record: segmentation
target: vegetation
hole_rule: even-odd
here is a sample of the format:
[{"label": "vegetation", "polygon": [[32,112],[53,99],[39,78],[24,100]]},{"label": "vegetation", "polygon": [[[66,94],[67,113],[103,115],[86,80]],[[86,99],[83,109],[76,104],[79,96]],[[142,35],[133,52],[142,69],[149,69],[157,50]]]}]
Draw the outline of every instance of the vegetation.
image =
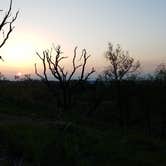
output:
[{"label": "vegetation", "polygon": [[104,79],[107,80],[121,80],[127,76],[128,76],[136,72],[137,72],[140,67],[140,63],[139,61],[135,62],[134,57],[133,59],[130,55],[129,57],[129,52],[125,52],[120,46],[121,45],[116,45],[118,46],[114,49],[113,45],[110,43],[109,42],[108,50],[105,55],[106,59],[108,60],[110,64],[106,70],[104,72]]},{"label": "vegetation", "polygon": [[159,80],[165,81],[166,79],[166,67],[164,63],[163,63],[159,65],[158,65],[156,69],[155,70],[155,77],[158,81]]},{"label": "vegetation", "polygon": [[[35,63],[35,72],[38,77],[47,85],[47,87],[53,91],[57,98],[62,95],[63,99],[59,100],[59,102],[63,101],[62,103],[65,110],[70,108],[72,104],[72,98],[74,90],[76,90],[78,86],[80,86],[82,83],[87,81],[91,75],[95,72],[94,68],[90,69],[92,70],[86,74],[85,73],[87,62],[91,55],[87,55],[87,51],[84,49],[82,50],[82,54],[80,58],[81,63],[77,65],[76,63],[77,53],[77,47],[75,47],[74,51],[74,55],[72,61],[72,65],[73,69],[72,69],[71,73],[65,71],[63,66],[60,62],[68,57],[62,56],[62,52],[60,47],[59,45],[56,49],[55,47],[52,49],[43,51],[43,57],[37,52],[38,57],[41,59],[43,66],[43,75],[37,72],[37,66]],[[56,88],[50,84],[48,76],[48,69],[57,83],[57,87]],[[57,88],[60,88],[61,90],[60,94],[57,95]],[[80,72],[79,77],[77,71],[78,70],[79,70],[80,68]],[[55,56],[52,56],[53,53],[55,53]],[[73,78],[77,76],[78,78]]]},{"label": "vegetation", "polygon": [[[106,56],[110,64],[101,77],[105,79],[97,79],[92,82],[88,80],[95,71],[94,68],[86,72],[87,63],[90,56],[84,48],[78,65],[77,62],[77,46],[74,50],[74,55],[72,59],[72,68],[71,72],[65,72],[62,61],[68,57],[62,56],[61,46],[54,47],[50,50],[46,50],[41,53],[36,52],[41,61],[44,73],[40,73],[36,63],[34,72],[41,80],[33,80],[30,74],[26,74],[23,79],[15,78],[15,81],[8,81],[2,73],[0,73],[0,165],[5,166],[43,166],[58,165],[89,166],[93,165],[100,166],[106,166],[110,165],[115,166],[127,165],[146,166],[161,166],[166,165],[165,153],[166,145],[166,114],[165,110],[166,106],[165,102],[166,86],[166,68],[163,63],[156,68],[155,73],[152,77],[140,79],[135,79],[132,74],[136,74],[140,66],[139,61],[135,62],[128,52],[123,51],[119,45],[115,48],[110,43]],[[10,34],[14,30],[13,24],[17,18],[18,12],[11,19],[12,0],[11,0],[9,8],[0,24],[0,33],[2,33],[2,40],[0,48],[5,44]],[[49,80],[49,73],[51,73],[53,80]]]},{"label": "vegetation", "polygon": [[[13,162],[24,163],[21,165],[55,165],[57,162],[60,165],[110,165],[121,165],[125,163],[129,165],[157,165],[165,165],[165,148],[166,144],[165,139],[165,101],[165,83],[159,84],[158,81],[148,81],[123,81],[121,85],[123,113],[124,119],[127,120],[125,128],[122,128],[119,123],[119,115],[115,88],[116,84],[100,84],[97,82],[94,84],[84,84],[85,88],[83,92],[76,94],[77,104],[68,112],[64,112],[59,119],[59,111],[55,109],[58,101],[53,96],[53,95],[45,85],[39,81],[6,82],[2,81],[0,86],[1,96],[0,98],[1,110],[0,116],[1,120],[0,124],[1,138],[1,156],[4,160],[0,161],[8,166],[8,162]],[[102,100],[99,105],[95,108],[96,103],[102,94]]]},{"label": "vegetation", "polygon": [[[0,37],[1,39],[0,44],[0,48],[2,48],[8,39],[11,33],[14,30],[15,26],[14,28],[13,24],[16,20],[18,16],[19,12],[18,10],[15,15],[12,17],[11,18],[12,14],[12,0],[10,2],[9,8],[5,13],[4,17],[3,18],[0,22],[0,31],[1,37]],[[0,11],[1,12],[3,12],[3,10]],[[2,59],[3,60],[1,56],[0,59]]]}]

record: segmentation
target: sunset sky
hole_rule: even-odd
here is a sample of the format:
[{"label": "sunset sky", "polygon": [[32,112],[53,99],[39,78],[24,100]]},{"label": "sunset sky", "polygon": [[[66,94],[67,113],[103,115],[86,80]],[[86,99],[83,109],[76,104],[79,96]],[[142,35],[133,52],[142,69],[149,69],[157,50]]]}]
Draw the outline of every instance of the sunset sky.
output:
[{"label": "sunset sky", "polygon": [[[71,57],[75,46],[79,46],[79,50],[86,48],[87,50],[92,56],[90,64],[94,66],[99,73],[107,64],[104,58],[104,52],[107,50],[108,42],[119,43],[124,49],[129,51],[130,55],[141,61],[143,71],[153,71],[156,66],[157,65],[162,62],[166,62],[166,46],[165,42],[166,38],[166,0],[13,0],[13,13],[19,9],[20,13],[15,25],[16,27],[6,44],[0,51],[0,55],[2,55],[6,62],[0,62],[1,67],[0,71],[6,75],[11,76],[19,72],[34,74],[34,64],[37,60],[36,51],[40,51],[51,47],[52,43],[61,45],[64,55]],[[0,0],[0,9],[7,9],[9,5],[9,0]],[[66,60],[66,66],[70,63]]]}]

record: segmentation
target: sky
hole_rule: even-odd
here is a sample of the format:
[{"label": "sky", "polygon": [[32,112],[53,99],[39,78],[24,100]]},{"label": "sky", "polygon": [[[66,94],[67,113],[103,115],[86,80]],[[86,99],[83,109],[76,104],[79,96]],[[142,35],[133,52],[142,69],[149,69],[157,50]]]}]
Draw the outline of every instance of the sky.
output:
[{"label": "sky", "polygon": [[[18,10],[20,11],[19,16],[15,23],[15,28],[5,46],[0,49],[0,55],[2,55],[5,61],[0,63],[1,67],[0,71],[6,75],[11,76],[19,72],[26,74],[34,74],[34,63],[40,63],[36,55],[36,51],[41,52],[45,49],[49,49],[53,43],[56,45],[61,45],[64,55],[70,57],[65,62],[66,67],[70,69],[70,58],[73,54],[74,47],[78,46],[79,54],[84,47],[91,56],[89,62],[89,66],[94,66],[97,72],[98,73],[103,70],[108,64],[104,58],[104,53],[106,52],[109,42],[113,43],[115,46],[118,42],[124,50],[128,50],[131,56],[140,61],[142,65],[142,71],[146,72],[150,72],[154,70],[158,64],[166,62],[166,49],[165,45],[166,33],[166,1],[164,0],[34,0],[13,0],[13,14]],[[7,10],[9,4],[9,0],[0,0],[0,5],[2,9]]]}]

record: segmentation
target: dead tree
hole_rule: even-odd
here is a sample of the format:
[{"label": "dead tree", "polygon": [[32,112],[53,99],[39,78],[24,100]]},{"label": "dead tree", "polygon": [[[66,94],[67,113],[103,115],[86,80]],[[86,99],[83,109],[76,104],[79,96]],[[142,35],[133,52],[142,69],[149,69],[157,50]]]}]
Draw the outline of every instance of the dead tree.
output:
[{"label": "dead tree", "polygon": [[[1,34],[0,41],[0,48],[2,48],[8,39],[11,33],[14,30],[15,26],[14,28],[13,24],[17,18],[19,13],[19,11],[17,11],[12,17],[12,0],[10,2],[9,8],[5,13],[3,18],[0,22],[0,36]],[[3,10],[0,10],[0,12],[4,13],[3,12]],[[0,58],[2,60],[3,60],[1,55]]]},{"label": "dead tree", "polygon": [[[87,53],[86,49],[83,49],[82,52],[81,56],[79,60],[80,64],[76,64],[77,56],[77,47],[75,47],[74,52],[74,54],[72,60],[72,68],[71,72],[69,72],[65,71],[62,61],[68,57],[62,55],[61,47],[60,46],[56,47],[50,48],[52,49],[43,51],[42,56],[40,53],[36,52],[37,56],[39,57],[42,62],[43,70],[43,74],[39,73],[37,69],[37,65],[35,63],[35,72],[38,77],[49,87],[51,87],[50,82],[48,76],[48,72],[50,72],[54,79],[58,84],[62,93],[63,99],[63,107],[68,110],[71,106],[71,102],[73,90],[75,89],[84,82],[88,80],[91,75],[95,72],[94,68],[92,68],[87,74],[86,72],[86,68],[87,62],[91,55],[87,55]],[[77,75],[78,70],[79,71],[79,75]]]}]

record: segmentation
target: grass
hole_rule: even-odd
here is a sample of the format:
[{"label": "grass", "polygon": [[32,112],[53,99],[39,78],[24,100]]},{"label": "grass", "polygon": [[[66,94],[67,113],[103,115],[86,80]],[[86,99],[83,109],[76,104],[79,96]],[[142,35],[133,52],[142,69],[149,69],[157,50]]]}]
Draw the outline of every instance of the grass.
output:
[{"label": "grass", "polygon": [[126,136],[122,136],[118,130],[112,129],[105,131],[87,127],[79,126],[73,124],[67,128],[65,126],[38,124],[22,124],[18,123],[12,124],[0,124],[1,140],[1,149],[6,148],[9,154],[15,156],[22,155],[25,161],[26,165],[36,165],[40,163],[42,165],[50,165],[54,164],[59,163],[59,165],[78,165],[85,166],[96,165],[102,166],[113,165],[117,166],[125,164],[131,165],[152,166],[162,166],[166,164],[165,153],[166,155],[166,143],[165,141],[149,137],[138,133],[130,132],[130,134]]},{"label": "grass", "polygon": [[[45,166],[56,165],[60,166],[64,165],[81,166],[119,166],[123,165],[134,166],[162,166],[166,165],[166,142],[164,138],[149,136],[142,129],[142,127],[136,129],[130,128],[124,134],[119,126],[113,125],[112,121],[115,121],[114,117],[116,117],[116,110],[111,110],[115,108],[110,106],[111,102],[105,102],[109,101],[108,94],[104,103],[108,104],[103,108],[92,116],[88,117],[84,108],[88,108],[89,104],[77,107],[72,111],[64,113],[61,119],[57,118],[56,101],[52,97],[48,91],[41,86],[34,85],[34,86],[11,85],[6,85],[0,86],[1,93],[0,100],[0,158],[5,155],[16,159],[23,158],[24,166]],[[7,159],[4,161],[0,161],[0,165],[5,166],[9,166],[9,160]],[[93,96],[88,97],[84,94],[83,97],[87,103]],[[78,97],[79,104],[83,104],[82,100]],[[108,109],[110,112],[106,111]]]}]

